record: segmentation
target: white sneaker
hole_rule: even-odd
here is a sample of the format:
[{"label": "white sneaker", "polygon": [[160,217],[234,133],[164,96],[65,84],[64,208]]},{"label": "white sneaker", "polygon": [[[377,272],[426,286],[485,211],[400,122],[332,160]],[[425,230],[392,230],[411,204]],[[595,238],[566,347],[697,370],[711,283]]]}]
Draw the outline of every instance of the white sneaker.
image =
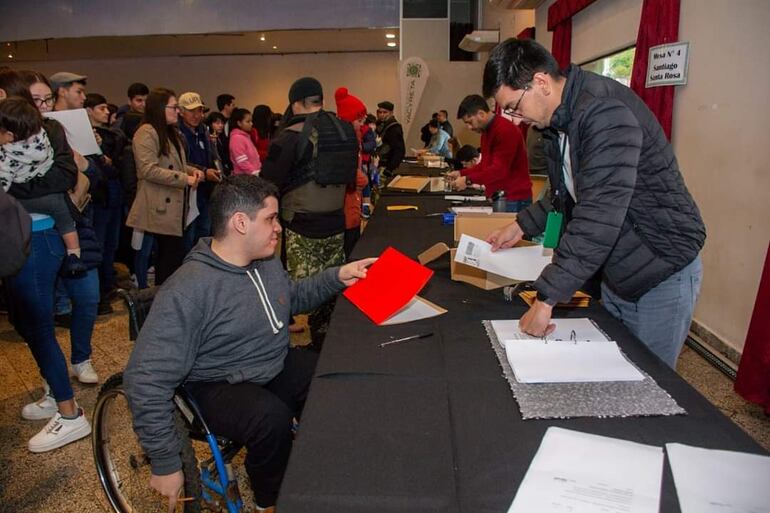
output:
[{"label": "white sneaker", "polygon": [[72,419],[67,419],[57,412],[44,428],[29,440],[28,449],[32,452],[37,453],[46,452],[58,448],[87,436],[91,433],[91,427],[82,410],[80,408],[78,418]]},{"label": "white sneaker", "polygon": [[93,367],[90,359],[83,362],[73,365],[70,372],[71,376],[77,377],[78,381],[85,384],[96,384],[99,380],[98,376]]},{"label": "white sneaker", "polygon": [[39,420],[51,418],[57,413],[58,409],[57,404],[53,396],[52,396],[47,393],[40,400],[28,404],[23,407],[21,414],[24,419],[31,420]]}]

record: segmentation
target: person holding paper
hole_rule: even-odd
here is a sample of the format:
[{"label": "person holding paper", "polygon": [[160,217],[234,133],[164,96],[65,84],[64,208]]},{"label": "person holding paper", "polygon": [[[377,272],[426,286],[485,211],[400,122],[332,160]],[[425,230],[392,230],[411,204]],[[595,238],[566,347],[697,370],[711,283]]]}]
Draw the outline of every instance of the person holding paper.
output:
[{"label": "person holding paper", "polygon": [[531,204],[532,188],[529,172],[525,145],[520,131],[508,120],[491,112],[485,99],[478,95],[468,95],[460,104],[457,115],[466,125],[470,129],[481,134],[481,153],[483,157],[479,163],[473,166],[449,173],[457,190],[465,190],[471,181],[485,186],[485,194],[489,199],[496,191],[505,191],[506,207],[507,212],[516,212]]},{"label": "person holding paper", "polygon": [[510,39],[494,48],[484,72],[483,94],[493,97],[515,123],[527,122],[542,131],[552,194],[518,214],[517,221],[487,237],[494,249],[511,247],[524,236],[532,237],[545,232],[545,246],[555,247],[553,261],[534,283],[539,298],[520,322],[523,331],[540,336],[552,331],[551,310],[556,303],[568,301],[574,292],[601,269],[603,306],[673,369],[687,335],[700,286],[702,270],[699,254],[705,239],[705,228],[697,206],[686,187],[671,145],[654,115],[633,91],[613,80],[570,66],[564,74],[552,55],[535,41]]},{"label": "person holding paper", "polygon": [[183,138],[177,126],[179,106],[174,92],[164,88],[153,89],[147,99],[144,122],[135,133],[132,143],[138,179],[137,195],[125,223],[136,230],[153,234],[157,242],[156,285],[160,285],[181,265],[185,255],[184,230],[195,218],[197,203],[190,200],[191,193],[205,178],[203,171],[188,165],[183,146]]},{"label": "person holding paper", "polygon": [[158,293],[132,353],[124,375],[126,391],[134,421],[134,429],[151,463],[151,486],[174,502],[183,483],[178,438],[175,431],[172,399],[175,389],[184,382],[196,399],[207,422],[214,433],[244,444],[247,450],[245,465],[258,507],[267,508],[274,505],[292,444],[292,419],[300,417],[319,353],[303,348],[289,348],[289,316],[312,310],[367,275],[367,268],[376,259],[367,259],[324,270],[314,276],[296,281],[290,280],[275,252],[282,229],[279,221],[278,192],[274,186],[256,175],[235,175],[225,178],[213,191],[210,204],[213,238],[202,238],[179,269]]}]

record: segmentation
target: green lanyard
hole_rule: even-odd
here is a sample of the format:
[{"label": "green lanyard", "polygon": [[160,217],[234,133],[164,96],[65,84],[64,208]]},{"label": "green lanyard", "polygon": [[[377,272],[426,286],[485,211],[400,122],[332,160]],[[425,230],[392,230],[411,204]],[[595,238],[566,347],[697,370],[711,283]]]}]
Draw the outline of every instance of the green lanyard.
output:
[{"label": "green lanyard", "polygon": [[565,164],[564,155],[566,151],[567,136],[565,133],[560,152],[560,178],[559,183],[555,184],[554,193],[558,200],[554,210],[548,213],[546,226],[544,234],[543,246],[547,248],[556,248],[559,244],[564,218],[562,211],[561,185],[563,178]]}]

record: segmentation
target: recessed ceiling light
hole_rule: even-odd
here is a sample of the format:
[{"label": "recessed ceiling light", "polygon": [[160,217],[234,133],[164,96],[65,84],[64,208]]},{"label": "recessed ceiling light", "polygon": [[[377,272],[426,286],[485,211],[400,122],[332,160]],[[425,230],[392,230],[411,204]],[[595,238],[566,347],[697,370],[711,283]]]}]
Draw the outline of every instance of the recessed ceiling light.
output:
[{"label": "recessed ceiling light", "polygon": [[388,42],[387,45],[389,47],[396,47],[397,45],[397,43],[393,42]]},{"label": "recessed ceiling light", "polygon": [[278,46],[273,46],[272,49],[277,50],[278,48]]},{"label": "recessed ceiling light", "polygon": [[265,35],[263,34],[262,34],[259,39],[261,40],[259,41],[265,41],[266,39]]},{"label": "recessed ceiling light", "polygon": [[396,37],[396,35],[392,33],[388,33],[384,36],[388,39],[395,39]]},{"label": "recessed ceiling light", "polygon": [[11,59],[13,58],[13,55],[12,54],[8,54],[8,58]]}]

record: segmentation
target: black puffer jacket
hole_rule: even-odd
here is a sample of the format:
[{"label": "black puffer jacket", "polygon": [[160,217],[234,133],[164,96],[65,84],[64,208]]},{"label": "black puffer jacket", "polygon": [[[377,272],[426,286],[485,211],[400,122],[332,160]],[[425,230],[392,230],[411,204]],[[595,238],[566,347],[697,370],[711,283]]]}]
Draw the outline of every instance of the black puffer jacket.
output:
[{"label": "black puffer jacket", "polygon": [[[544,232],[548,212],[555,208],[565,213],[565,224],[553,263],[546,267],[533,286],[550,300],[565,301],[601,268],[603,282],[625,300],[634,301],[692,261],[702,249],[706,234],[698,208],[685,185],[671,146],[653,114],[633,91],[615,81],[580,69],[573,65],[569,69],[561,104],[552,117],[550,127],[543,133],[552,189],[552,198],[536,203],[518,215],[518,221],[525,234],[533,236]],[[564,184],[558,132],[566,133],[569,141],[571,166],[577,200],[574,204]]]}]

